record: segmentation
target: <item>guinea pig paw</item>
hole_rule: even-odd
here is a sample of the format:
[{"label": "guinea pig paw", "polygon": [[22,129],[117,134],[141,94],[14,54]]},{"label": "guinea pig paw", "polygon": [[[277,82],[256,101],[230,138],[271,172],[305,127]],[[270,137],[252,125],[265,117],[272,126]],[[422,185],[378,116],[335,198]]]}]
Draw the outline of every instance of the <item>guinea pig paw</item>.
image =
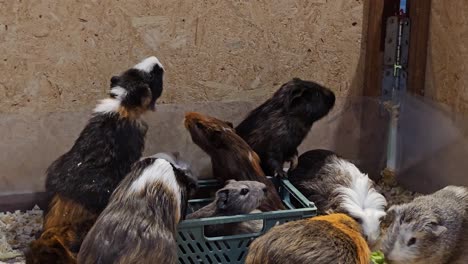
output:
[{"label": "guinea pig paw", "polygon": [[277,177],[285,179],[287,178],[287,172],[286,172],[283,170],[279,171],[276,172],[276,177]]}]

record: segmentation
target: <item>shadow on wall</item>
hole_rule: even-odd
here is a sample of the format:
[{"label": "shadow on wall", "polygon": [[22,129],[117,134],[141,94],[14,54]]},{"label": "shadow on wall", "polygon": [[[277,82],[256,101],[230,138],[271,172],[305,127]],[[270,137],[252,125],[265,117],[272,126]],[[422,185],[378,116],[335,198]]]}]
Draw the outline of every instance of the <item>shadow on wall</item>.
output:
[{"label": "shadow on wall", "polygon": [[[0,155],[0,195],[39,192],[44,190],[45,171],[52,161],[69,149],[89,118],[90,112],[58,112],[56,113],[32,115],[4,114],[0,116],[0,144],[2,151]],[[203,178],[211,177],[211,167],[209,157],[192,142],[189,134],[183,126],[183,119],[186,111],[197,111],[238,124],[245,117],[247,113],[259,104],[259,102],[212,102],[206,103],[175,105],[162,105],[158,107],[156,112],[147,114],[145,118],[149,126],[146,142],[145,155],[149,155],[163,151],[179,151],[182,157],[188,160],[192,165],[195,172]],[[355,118],[349,111],[341,109],[343,98],[337,98],[337,106],[334,111],[341,114],[328,116],[316,123],[313,127],[309,136],[301,146],[301,150],[319,147],[332,149],[336,144],[332,136],[342,123],[350,123],[341,119]],[[358,144],[355,137],[348,137],[344,140],[351,149]],[[346,151],[351,152],[344,146],[340,146]]]},{"label": "shadow on wall", "polygon": [[[400,135],[401,148],[399,168],[401,182],[414,190],[428,192],[449,184],[461,184],[468,185],[466,174],[468,167],[466,160],[468,152],[467,128],[463,130],[459,128],[459,124],[468,125],[467,118],[455,117],[434,104],[415,98],[408,98],[402,111]],[[44,190],[45,170],[52,161],[69,149],[89,118],[90,112],[59,112],[57,113],[32,115],[4,114],[0,115],[0,148],[0,195],[39,192]],[[309,149],[320,148],[332,149],[342,154],[347,158],[357,163],[363,171],[370,172],[365,166],[378,168],[385,159],[386,133],[385,125],[388,124],[388,115],[380,115],[378,101],[374,99],[354,97],[348,98],[338,98],[336,106],[332,113],[316,123],[299,149],[301,153]],[[212,102],[205,103],[178,105],[160,105],[156,112],[148,114],[145,118],[149,126],[146,142],[145,156],[164,151],[179,151],[183,157],[192,163],[195,172],[203,178],[211,177],[211,167],[209,157],[192,142],[189,134],[182,125],[185,111],[197,111],[238,124],[250,110],[257,106],[259,102]],[[368,147],[368,153],[358,149],[363,145]]]},{"label": "shadow on wall", "polygon": [[344,98],[342,107],[337,111],[333,111],[330,115],[335,117],[338,123],[334,133],[333,140],[334,144],[332,150],[355,163],[363,172],[368,173],[370,178],[377,180],[380,178],[380,172],[385,168],[386,162],[388,127],[390,116],[388,112],[379,106],[379,98],[362,97],[364,80],[364,75],[366,55],[366,38],[368,23],[369,0],[363,2],[364,6],[362,15],[363,19],[361,34],[361,43],[359,57],[351,83],[348,97]]},{"label": "shadow on wall", "polygon": [[429,99],[415,96],[405,96],[400,113],[399,143],[399,156],[397,174],[398,181],[412,190],[424,193],[429,193],[449,185],[461,185],[468,186],[468,179],[467,175],[468,167],[468,116],[453,112]]}]

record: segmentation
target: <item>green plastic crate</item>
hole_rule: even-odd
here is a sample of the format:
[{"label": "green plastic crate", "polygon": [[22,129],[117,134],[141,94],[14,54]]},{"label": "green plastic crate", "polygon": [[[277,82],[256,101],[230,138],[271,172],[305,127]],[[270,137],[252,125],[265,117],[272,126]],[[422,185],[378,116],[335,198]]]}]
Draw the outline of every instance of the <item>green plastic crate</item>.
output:
[{"label": "green plastic crate", "polygon": [[[207,263],[205,264],[224,263],[244,263],[248,250],[249,245],[254,239],[263,234],[278,223],[281,224],[290,221],[313,217],[317,215],[317,210],[313,202],[310,201],[303,195],[286,179],[279,180],[270,178],[278,189],[281,198],[287,210],[231,216],[216,217],[188,220],[180,221],[178,228],[177,244],[178,246],[178,263],[184,264]],[[260,232],[256,233],[228,236],[208,237],[204,236],[204,226],[217,224],[248,221],[263,219],[263,228]],[[211,202],[212,198],[196,199],[189,200],[189,210],[195,210]],[[199,184],[200,189],[215,189],[222,187],[217,180],[201,180]]]}]

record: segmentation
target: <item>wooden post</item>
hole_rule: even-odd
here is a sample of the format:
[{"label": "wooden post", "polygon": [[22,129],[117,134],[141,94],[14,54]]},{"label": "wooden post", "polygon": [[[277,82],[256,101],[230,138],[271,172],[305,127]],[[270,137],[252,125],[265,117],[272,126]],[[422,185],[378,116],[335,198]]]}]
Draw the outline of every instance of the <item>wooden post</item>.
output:
[{"label": "wooden post", "polygon": [[383,53],[381,50],[381,37],[383,25],[382,24],[382,18],[384,7],[384,0],[369,0],[368,19],[368,23],[366,47],[365,74],[363,93],[364,96],[379,96],[381,92],[382,67],[383,59]]},{"label": "wooden post", "polygon": [[429,30],[431,7],[431,0],[409,0],[409,6],[408,11],[411,23],[411,27],[408,64],[408,91],[415,94],[424,95],[427,57]]}]

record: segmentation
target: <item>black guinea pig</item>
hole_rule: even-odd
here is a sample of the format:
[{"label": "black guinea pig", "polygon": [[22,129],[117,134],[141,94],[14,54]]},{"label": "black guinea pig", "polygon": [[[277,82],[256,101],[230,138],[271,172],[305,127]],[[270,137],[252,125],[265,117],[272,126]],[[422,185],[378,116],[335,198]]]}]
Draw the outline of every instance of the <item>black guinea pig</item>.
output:
[{"label": "black guinea pig", "polygon": [[266,175],[278,175],[283,177],[287,176],[283,169],[284,162],[291,161],[292,165],[297,158],[297,148],[302,142],[312,127],[313,123],[325,116],[333,107],[335,103],[335,96],[333,92],[319,84],[311,81],[305,81],[298,78],[294,78],[280,87],[271,98],[249,113],[247,117],[236,127],[236,133],[246,141],[259,156],[261,160],[261,166]]}]

